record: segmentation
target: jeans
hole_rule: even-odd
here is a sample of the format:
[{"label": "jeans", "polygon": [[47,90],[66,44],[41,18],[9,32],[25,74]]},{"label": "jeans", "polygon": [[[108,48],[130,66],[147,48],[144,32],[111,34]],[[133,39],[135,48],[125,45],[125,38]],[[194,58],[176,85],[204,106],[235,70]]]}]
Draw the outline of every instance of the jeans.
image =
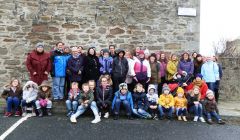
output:
[{"label": "jeans", "polygon": [[212,115],[214,117],[219,121],[220,120],[221,120],[220,116],[215,112],[217,111],[213,111],[211,112],[207,112],[207,119],[210,120]]},{"label": "jeans", "polygon": [[14,112],[17,111],[20,104],[20,101],[18,97],[7,97],[6,102],[7,100],[7,112],[11,112],[13,106],[14,104]]},{"label": "jeans", "polygon": [[97,105],[100,113],[101,112],[102,113],[111,112],[111,102],[105,102],[106,106],[104,106],[103,107],[102,102],[97,101]]},{"label": "jeans", "polygon": [[71,111],[76,112],[76,111],[78,107],[78,101],[74,101],[66,100],[66,106],[69,113]]},{"label": "jeans", "polygon": [[186,116],[187,114],[187,109],[185,108],[176,108],[176,115],[179,116]]},{"label": "jeans", "polygon": [[53,98],[56,99],[63,99],[64,95],[64,89],[65,81],[65,77],[53,77]]},{"label": "jeans", "polygon": [[209,82],[207,83],[206,83],[208,87],[208,89],[212,90],[214,92],[216,84],[215,86],[215,82]]},{"label": "jeans", "polygon": [[203,112],[203,108],[202,104],[197,104],[199,105],[195,105],[191,107],[190,108],[190,112],[194,112],[194,116],[202,117]]},{"label": "jeans", "polygon": [[[47,103],[46,109],[47,108],[49,109],[52,108],[52,101],[48,100]],[[36,109],[40,109],[41,108],[39,100],[38,99],[35,103],[36,107]]]},{"label": "jeans", "polygon": [[22,107],[35,107],[35,100],[32,101],[28,103],[27,104],[26,100],[22,100]]},{"label": "jeans", "polygon": [[130,116],[132,112],[131,113],[131,108],[130,104],[127,100],[123,100],[117,99],[116,100],[114,108],[114,112],[116,116],[117,115],[119,114],[121,104],[123,104],[123,105],[125,108],[128,116]]},{"label": "jeans", "polygon": [[[72,117],[76,118],[83,114],[88,108],[90,106],[86,107],[82,105],[81,105],[79,106],[78,107],[76,113],[71,116]],[[92,110],[95,117],[98,116],[98,109],[95,101],[91,101],[93,102],[90,104],[91,111]]]},{"label": "jeans", "polygon": [[143,109],[139,108],[140,109],[133,109],[133,114],[134,114],[139,117],[142,118],[149,118],[152,116],[150,114]]},{"label": "jeans", "polygon": [[173,109],[173,107],[166,108],[160,105],[158,107],[160,113],[160,117],[164,116],[164,112],[167,112],[168,113],[168,117],[172,117]]}]

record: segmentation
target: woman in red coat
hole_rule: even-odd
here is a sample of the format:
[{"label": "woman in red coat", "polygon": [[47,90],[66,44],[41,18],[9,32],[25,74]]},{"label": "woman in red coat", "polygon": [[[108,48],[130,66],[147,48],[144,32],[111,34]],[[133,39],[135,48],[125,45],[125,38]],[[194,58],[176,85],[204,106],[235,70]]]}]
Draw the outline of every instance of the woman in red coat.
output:
[{"label": "woman in red coat", "polygon": [[189,84],[186,88],[187,91],[193,90],[194,85],[195,86],[197,86],[201,89],[200,90],[201,95],[200,100],[204,100],[206,96],[206,93],[208,89],[208,87],[205,81],[203,80],[202,79],[202,75],[201,74],[197,74],[195,79],[194,79],[192,83]]},{"label": "woman in red coat", "polygon": [[35,82],[39,85],[41,85],[41,84],[44,80],[48,80],[48,75],[51,69],[51,66],[50,57],[49,53],[45,52],[44,51],[44,45],[42,43],[38,43],[36,46],[36,50],[35,48],[31,53],[30,52],[27,58],[26,63],[27,68],[30,73],[30,76],[31,80]]}]

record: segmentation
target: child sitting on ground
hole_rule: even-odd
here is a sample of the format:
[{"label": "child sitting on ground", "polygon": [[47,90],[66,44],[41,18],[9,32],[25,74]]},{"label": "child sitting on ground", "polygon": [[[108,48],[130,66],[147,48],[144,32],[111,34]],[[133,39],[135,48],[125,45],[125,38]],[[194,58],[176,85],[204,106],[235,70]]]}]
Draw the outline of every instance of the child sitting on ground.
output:
[{"label": "child sitting on ground", "polygon": [[35,109],[35,102],[37,98],[38,92],[38,86],[35,82],[31,81],[28,81],[23,88],[22,106],[22,112],[23,112],[22,116],[26,116],[27,114],[27,108],[30,107],[32,108],[32,115],[35,116],[36,116]]},{"label": "child sitting on ground", "polygon": [[178,86],[177,93],[176,91],[177,95],[174,99],[175,106],[176,110],[176,114],[178,118],[179,121],[184,120],[182,121],[187,121],[186,117],[187,113],[187,99],[185,97],[183,88],[179,87]]},{"label": "child sitting on ground", "polygon": [[69,117],[76,112],[78,106],[78,102],[79,98],[80,90],[78,87],[78,83],[76,82],[72,82],[70,91],[69,91],[68,95],[68,99],[66,101],[66,105],[68,113],[67,112],[67,117]]},{"label": "child sitting on ground", "polygon": [[170,89],[166,83],[165,85],[164,83],[163,88],[162,90],[163,94],[161,94],[158,100],[158,104],[159,104],[158,108],[160,113],[160,118],[161,120],[165,118],[162,117],[164,117],[164,113],[167,113],[168,114],[167,118],[170,120],[172,120],[172,115],[174,108],[174,98],[172,94],[170,94]]},{"label": "child sitting on ground", "polygon": [[51,111],[52,105],[52,100],[51,102],[52,96],[51,89],[52,89],[49,82],[47,81],[43,81],[39,88],[39,90],[37,100],[35,103],[36,104],[36,108],[38,112],[38,116],[41,117],[43,116],[43,109],[47,108],[47,115],[50,116],[52,115]]},{"label": "child sitting on ground", "polygon": [[114,120],[118,120],[119,118],[119,114],[121,103],[125,107],[126,111],[126,112],[128,119],[132,119],[131,112],[132,114],[133,107],[133,103],[132,96],[131,92],[128,91],[128,88],[126,83],[121,83],[119,86],[119,90],[116,92],[115,93],[114,99],[112,103],[112,109],[114,112]]},{"label": "child sitting on ground", "polygon": [[70,117],[70,121],[73,123],[77,123],[77,117],[78,117],[84,113],[88,108],[92,108],[90,109],[92,110],[95,117],[95,119],[90,123],[97,123],[101,121],[100,117],[98,113],[98,109],[95,100],[94,102],[94,97],[93,92],[90,88],[88,83],[84,83],[82,86],[82,91],[80,92],[79,101],[80,106],[78,106],[78,108],[76,112],[77,113],[75,113]]},{"label": "child sitting on ground", "polygon": [[158,120],[158,116],[157,115],[158,111],[158,107],[157,103],[158,99],[158,93],[157,95],[156,91],[157,93],[155,85],[151,84],[148,86],[148,91],[147,96],[149,104],[149,109],[150,113],[154,120]]},{"label": "child sitting on ground", "polygon": [[216,118],[214,119],[216,119],[218,124],[225,124],[225,122],[223,122],[221,118],[217,112],[218,111],[217,104],[217,103],[215,99],[214,94],[212,90],[208,90],[206,94],[206,98],[204,102],[206,110],[207,116],[207,123],[212,124],[213,124],[212,117],[212,116]]},{"label": "child sitting on ground", "polygon": [[134,114],[138,117],[148,119],[153,117],[147,112],[149,105],[148,99],[146,95],[145,90],[142,84],[138,83],[138,85],[137,83],[134,89],[134,93],[132,94],[134,107],[133,111],[133,115]]}]

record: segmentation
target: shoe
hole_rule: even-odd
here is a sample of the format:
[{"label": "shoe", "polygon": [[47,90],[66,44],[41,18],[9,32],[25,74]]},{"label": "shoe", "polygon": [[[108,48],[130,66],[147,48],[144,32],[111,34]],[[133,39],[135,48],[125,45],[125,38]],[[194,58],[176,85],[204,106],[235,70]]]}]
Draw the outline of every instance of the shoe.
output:
[{"label": "shoe", "polygon": [[95,124],[100,122],[101,121],[100,116],[95,116],[95,118],[91,123]]},{"label": "shoe", "polygon": [[202,117],[200,117],[199,120],[204,123],[205,122],[206,122],[204,118]]},{"label": "shoe", "polygon": [[109,118],[109,112],[106,112],[104,116],[104,118],[107,118],[105,119]]},{"label": "shoe", "polygon": [[24,112],[22,113],[22,117],[25,117],[27,114],[28,113]]},{"label": "shoe", "polygon": [[182,121],[182,120],[181,116],[178,116],[178,121]]},{"label": "shoe", "polygon": [[133,120],[133,117],[130,115],[129,115],[127,117],[129,120]]},{"label": "shoe", "polygon": [[154,115],[153,120],[158,120],[158,116],[156,115]]},{"label": "shoe", "polygon": [[194,116],[194,117],[193,121],[196,122],[197,122],[199,117],[198,116]]},{"label": "shoe", "polygon": [[182,117],[183,121],[187,122],[186,116],[184,116]]},{"label": "shoe", "polygon": [[48,116],[52,116],[51,109],[49,108],[48,107],[47,112]]},{"label": "shoe", "polygon": [[70,120],[72,123],[77,123],[77,121],[75,117],[71,117]]},{"label": "shoe", "polygon": [[15,114],[16,117],[19,117],[21,115],[20,111],[16,111]]},{"label": "shoe", "polygon": [[218,124],[224,125],[226,123],[224,121],[220,120],[219,119]]},{"label": "shoe", "polygon": [[42,117],[43,115],[43,113],[41,108],[39,109],[37,109],[39,115],[37,116]]},{"label": "shoe", "polygon": [[164,117],[162,116],[158,117],[161,119],[159,120],[164,120]]},{"label": "shoe", "polygon": [[118,120],[119,119],[119,115],[115,115],[114,118],[114,120]]},{"label": "shoe", "polygon": [[71,117],[71,116],[73,113],[73,111],[69,111],[67,115],[67,117]]},{"label": "shoe", "polygon": [[4,117],[9,117],[13,114],[11,112],[5,112]]},{"label": "shoe", "polygon": [[207,123],[211,125],[213,124],[213,121],[210,119],[208,119]]},{"label": "shoe", "polygon": [[166,118],[171,121],[173,120],[173,118],[169,116]]}]

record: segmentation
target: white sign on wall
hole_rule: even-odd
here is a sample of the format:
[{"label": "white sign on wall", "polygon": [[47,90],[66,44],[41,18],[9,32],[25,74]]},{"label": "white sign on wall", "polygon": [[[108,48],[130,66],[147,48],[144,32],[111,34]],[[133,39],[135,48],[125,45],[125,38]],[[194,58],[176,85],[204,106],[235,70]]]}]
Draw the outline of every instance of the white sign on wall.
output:
[{"label": "white sign on wall", "polygon": [[195,17],[197,15],[197,11],[196,8],[189,8],[179,7],[178,10],[178,15],[181,16],[191,16]]}]

